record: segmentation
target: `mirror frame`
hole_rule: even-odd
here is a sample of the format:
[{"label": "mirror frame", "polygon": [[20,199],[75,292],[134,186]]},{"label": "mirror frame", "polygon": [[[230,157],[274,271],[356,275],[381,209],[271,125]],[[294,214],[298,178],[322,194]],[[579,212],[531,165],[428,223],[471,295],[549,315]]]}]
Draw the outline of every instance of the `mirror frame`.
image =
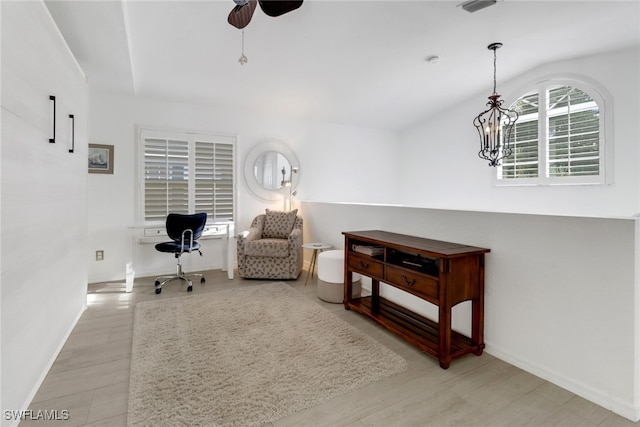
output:
[{"label": "mirror frame", "polygon": [[300,177],[300,169],[298,160],[294,153],[283,141],[272,139],[260,141],[251,149],[245,158],[244,165],[244,178],[247,185],[253,194],[260,199],[267,201],[278,201],[283,199],[285,190],[282,188],[275,190],[269,190],[263,187],[257,180],[254,174],[254,165],[259,156],[267,152],[273,151],[281,153],[287,160],[292,168],[298,168],[298,173],[291,174],[292,186],[290,191],[295,191]]}]

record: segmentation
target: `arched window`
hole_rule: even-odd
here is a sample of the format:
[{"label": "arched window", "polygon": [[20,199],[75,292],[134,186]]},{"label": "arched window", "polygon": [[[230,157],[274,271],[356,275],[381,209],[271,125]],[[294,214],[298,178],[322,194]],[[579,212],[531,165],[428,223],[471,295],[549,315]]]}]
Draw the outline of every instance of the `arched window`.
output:
[{"label": "arched window", "polygon": [[578,81],[553,79],[538,83],[535,88],[521,96],[509,107],[518,110],[519,116],[512,133],[512,154],[504,159],[502,164],[497,170],[497,184],[547,185],[562,184],[601,184],[606,182],[606,173],[605,107],[605,101],[596,89]]}]

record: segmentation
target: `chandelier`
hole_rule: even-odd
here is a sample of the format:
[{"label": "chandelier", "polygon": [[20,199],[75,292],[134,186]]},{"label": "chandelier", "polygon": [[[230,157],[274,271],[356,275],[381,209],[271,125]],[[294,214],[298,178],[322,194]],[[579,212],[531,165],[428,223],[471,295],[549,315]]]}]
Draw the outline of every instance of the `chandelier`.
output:
[{"label": "chandelier", "polygon": [[510,144],[511,134],[514,125],[518,117],[518,113],[514,110],[502,108],[503,101],[496,91],[496,50],[502,47],[502,43],[492,43],[487,48],[494,51],[494,63],[493,94],[488,97],[489,101],[486,105],[490,108],[481,113],[475,118],[473,123],[478,131],[480,139],[480,150],[478,154],[480,158],[488,160],[490,166],[499,166],[504,158],[509,156],[512,152]]}]

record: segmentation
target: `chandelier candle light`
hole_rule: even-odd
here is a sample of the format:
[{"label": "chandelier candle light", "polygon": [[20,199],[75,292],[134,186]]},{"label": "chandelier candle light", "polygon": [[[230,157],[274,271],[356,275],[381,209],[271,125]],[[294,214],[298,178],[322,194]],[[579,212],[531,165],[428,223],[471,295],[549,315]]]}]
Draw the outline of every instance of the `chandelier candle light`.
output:
[{"label": "chandelier candle light", "polygon": [[510,145],[511,133],[519,115],[516,111],[502,108],[503,101],[496,91],[496,50],[502,47],[502,43],[492,43],[487,48],[494,51],[494,65],[493,94],[488,97],[489,101],[486,105],[490,107],[475,118],[473,123],[478,131],[480,139],[480,150],[478,154],[480,158],[488,160],[490,166],[499,166],[504,158],[509,156],[513,152]]}]

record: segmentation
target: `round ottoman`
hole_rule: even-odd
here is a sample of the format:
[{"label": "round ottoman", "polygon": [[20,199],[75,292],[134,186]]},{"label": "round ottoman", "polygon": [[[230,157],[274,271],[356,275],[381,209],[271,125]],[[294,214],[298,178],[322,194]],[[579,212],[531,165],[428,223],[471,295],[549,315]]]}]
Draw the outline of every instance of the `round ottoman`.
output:
[{"label": "round ottoman", "polygon": [[[321,300],[332,303],[342,303],[344,298],[344,250],[331,250],[319,253],[317,259],[318,274],[317,291],[317,295]],[[360,275],[356,273],[352,273],[353,278],[352,289],[352,297],[359,297],[361,292]]]}]

